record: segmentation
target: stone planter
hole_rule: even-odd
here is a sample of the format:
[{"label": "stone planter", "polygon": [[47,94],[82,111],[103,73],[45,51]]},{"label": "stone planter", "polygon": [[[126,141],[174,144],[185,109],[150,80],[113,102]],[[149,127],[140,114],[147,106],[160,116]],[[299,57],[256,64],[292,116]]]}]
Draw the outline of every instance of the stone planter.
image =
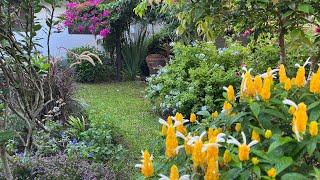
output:
[{"label": "stone planter", "polygon": [[146,61],[150,72],[150,74],[157,74],[158,71],[160,67],[162,67],[166,65],[166,59],[163,55],[157,54],[151,54],[146,57]]}]

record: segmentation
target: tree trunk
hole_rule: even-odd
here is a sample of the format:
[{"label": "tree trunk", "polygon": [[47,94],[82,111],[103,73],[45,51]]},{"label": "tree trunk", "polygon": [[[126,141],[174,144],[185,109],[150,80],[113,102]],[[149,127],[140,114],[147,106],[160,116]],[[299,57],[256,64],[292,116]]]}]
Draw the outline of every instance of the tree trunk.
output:
[{"label": "tree trunk", "polygon": [[0,154],[2,162],[4,167],[4,171],[6,179],[10,180],[14,179],[13,178],[11,171],[9,167],[8,160],[6,156],[5,144],[1,144],[0,147]]},{"label": "tree trunk", "polygon": [[121,72],[123,65],[122,57],[121,48],[121,35],[122,34],[118,33],[116,35],[116,43],[115,41],[116,45],[116,66],[117,71],[116,73],[118,82],[119,81],[121,81]]},{"label": "tree trunk", "polygon": [[286,56],[285,43],[285,39],[284,35],[285,37],[284,27],[283,29],[280,25],[279,30],[278,39],[280,54],[280,64],[284,64],[285,66],[286,62]]}]

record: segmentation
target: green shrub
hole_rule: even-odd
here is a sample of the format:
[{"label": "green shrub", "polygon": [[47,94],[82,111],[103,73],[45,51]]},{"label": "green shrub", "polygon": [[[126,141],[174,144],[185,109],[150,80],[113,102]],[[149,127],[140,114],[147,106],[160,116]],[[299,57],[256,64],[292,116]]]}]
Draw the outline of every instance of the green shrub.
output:
[{"label": "green shrub", "polygon": [[208,44],[200,43],[194,46],[186,46],[179,44],[175,46],[174,51],[175,56],[173,60],[158,72],[160,73],[148,79],[149,80],[146,97],[155,103],[160,103],[160,109],[168,113],[172,111],[178,111],[184,113],[196,112],[201,109],[205,108],[209,110],[213,110],[214,106],[219,103],[213,100],[221,96],[223,89],[218,87],[226,86],[230,84],[236,86],[240,83],[240,77],[235,74],[248,54],[244,48],[240,48],[236,45],[231,47],[235,49],[234,54],[228,49],[219,49],[218,52],[213,44]]},{"label": "green shrub", "polygon": [[[90,82],[103,81],[107,81],[114,80],[115,76],[115,69],[113,65],[113,63],[110,57],[109,57],[103,52],[94,47],[88,46],[82,46],[82,47],[71,49],[69,50],[77,54],[80,54],[85,51],[88,51],[99,56],[100,59],[102,60],[103,64],[98,63],[97,62],[95,66],[90,63],[91,62],[84,61],[80,64],[76,65],[75,68],[77,76],[77,81],[82,82]],[[75,59],[69,56],[68,57],[67,61],[70,63],[75,61]]]}]

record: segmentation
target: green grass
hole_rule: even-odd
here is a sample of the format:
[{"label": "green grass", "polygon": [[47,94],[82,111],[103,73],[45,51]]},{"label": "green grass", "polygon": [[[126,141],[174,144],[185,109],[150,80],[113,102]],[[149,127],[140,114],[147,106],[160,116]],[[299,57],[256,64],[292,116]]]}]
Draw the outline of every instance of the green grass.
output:
[{"label": "green grass", "polygon": [[118,173],[125,173],[132,179],[139,174],[139,170],[134,168],[134,164],[140,163],[141,155],[141,151],[149,147],[150,143],[156,140],[159,135],[159,129],[160,127],[157,116],[150,112],[151,104],[144,99],[144,90],[146,85],[144,83],[136,82],[124,82],[120,83],[94,84],[78,84],[78,98],[86,103],[98,113],[108,113],[116,120],[115,127],[122,137],[120,141],[125,147],[128,150],[125,164],[117,164],[123,172]]}]

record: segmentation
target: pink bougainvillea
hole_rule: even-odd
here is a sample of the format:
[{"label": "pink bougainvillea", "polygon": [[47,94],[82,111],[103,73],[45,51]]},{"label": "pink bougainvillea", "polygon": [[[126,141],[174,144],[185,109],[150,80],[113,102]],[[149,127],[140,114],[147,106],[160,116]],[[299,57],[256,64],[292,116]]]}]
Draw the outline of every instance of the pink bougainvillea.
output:
[{"label": "pink bougainvillea", "polygon": [[66,4],[66,12],[62,14],[65,19],[63,23],[66,27],[70,28],[74,28],[76,30],[80,33],[82,33],[86,31],[86,30],[93,34],[98,34],[102,36],[104,38],[110,33],[110,29],[108,26],[108,20],[109,12],[110,11],[106,10],[103,11],[99,9],[100,1],[101,0],[88,0],[82,3],[70,2]]}]

